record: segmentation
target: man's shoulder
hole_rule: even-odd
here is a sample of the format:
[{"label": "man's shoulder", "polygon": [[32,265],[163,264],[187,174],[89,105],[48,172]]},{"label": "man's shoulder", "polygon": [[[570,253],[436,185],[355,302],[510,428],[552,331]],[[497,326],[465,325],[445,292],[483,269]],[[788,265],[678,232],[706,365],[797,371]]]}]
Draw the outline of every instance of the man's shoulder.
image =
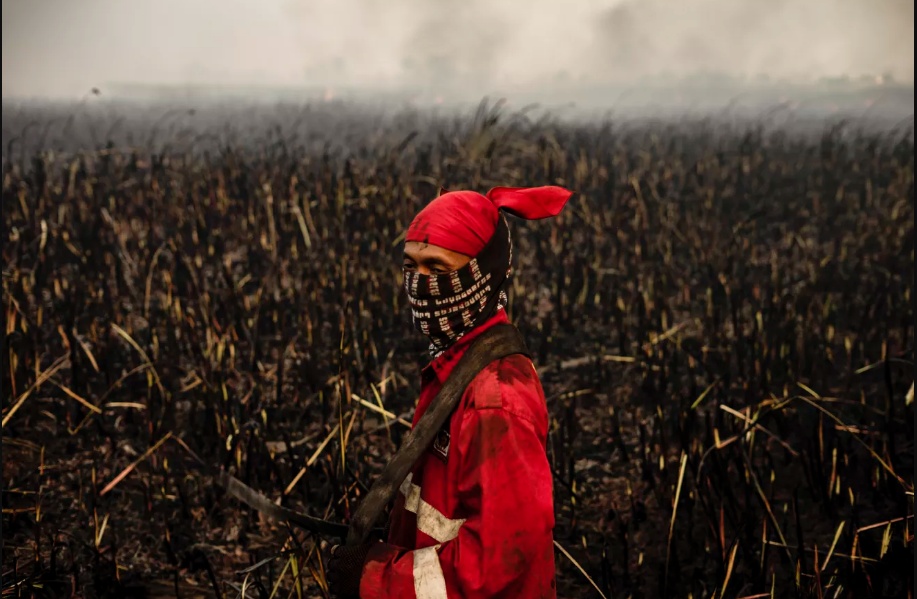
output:
[{"label": "man's shoulder", "polygon": [[465,393],[468,407],[478,410],[487,409],[503,409],[513,412],[529,413],[540,406],[544,406],[545,401],[541,384],[533,364],[529,358],[521,354],[515,354],[490,362],[470,383]]}]

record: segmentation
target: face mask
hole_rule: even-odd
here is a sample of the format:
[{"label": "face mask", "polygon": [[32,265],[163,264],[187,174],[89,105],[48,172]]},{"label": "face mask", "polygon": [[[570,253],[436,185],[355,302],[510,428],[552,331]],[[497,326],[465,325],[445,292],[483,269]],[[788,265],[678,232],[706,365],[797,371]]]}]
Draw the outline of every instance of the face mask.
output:
[{"label": "face mask", "polygon": [[404,272],[404,285],[411,309],[413,326],[431,340],[430,352],[435,358],[466,333],[485,321],[507,304],[508,299],[505,290],[511,273],[512,245],[505,218],[500,214],[495,232],[491,239],[480,253],[460,269],[447,274],[425,275],[414,272]]}]

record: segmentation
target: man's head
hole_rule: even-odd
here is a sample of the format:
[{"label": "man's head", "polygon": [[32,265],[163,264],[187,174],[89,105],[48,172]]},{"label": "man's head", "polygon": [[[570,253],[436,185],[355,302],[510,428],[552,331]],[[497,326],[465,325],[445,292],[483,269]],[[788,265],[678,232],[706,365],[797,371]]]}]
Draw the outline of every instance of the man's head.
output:
[{"label": "man's head", "polygon": [[558,214],[573,192],[561,188],[549,186],[536,188],[494,188],[486,195],[468,191],[444,192],[418,213],[409,226],[405,236],[404,257],[404,281],[415,327],[431,339],[431,351],[435,356],[468,331],[485,321],[508,302],[505,288],[511,272],[512,245],[508,229],[500,209],[527,219],[540,219]]}]

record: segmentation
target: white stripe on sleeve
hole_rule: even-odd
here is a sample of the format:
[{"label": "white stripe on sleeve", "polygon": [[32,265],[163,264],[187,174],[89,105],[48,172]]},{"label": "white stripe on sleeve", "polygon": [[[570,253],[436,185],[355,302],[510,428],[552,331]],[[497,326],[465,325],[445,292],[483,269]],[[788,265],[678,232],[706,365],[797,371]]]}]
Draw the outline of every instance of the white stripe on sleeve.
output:
[{"label": "white stripe on sleeve", "polygon": [[439,545],[413,551],[413,571],[415,595],[417,599],[448,599],[445,582],[437,551]]},{"label": "white stripe on sleeve", "polygon": [[417,529],[440,543],[444,543],[457,537],[461,526],[465,523],[466,519],[450,519],[443,514],[433,506],[421,498],[421,487],[412,483],[412,476],[410,473],[399,489],[405,497],[404,507],[408,511],[416,515]]}]

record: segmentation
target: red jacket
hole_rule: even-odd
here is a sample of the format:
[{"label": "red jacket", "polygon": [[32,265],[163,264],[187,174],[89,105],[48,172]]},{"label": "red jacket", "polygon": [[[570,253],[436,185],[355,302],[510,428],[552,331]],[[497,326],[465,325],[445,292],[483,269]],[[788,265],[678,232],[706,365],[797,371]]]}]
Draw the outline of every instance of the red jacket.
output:
[{"label": "red jacket", "polygon": [[[554,521],[552,476],[546,454],[548,416],[542,387],[531,361],[522,355],[513,355],[490,364],[468,386],[455,412],[431,448],[418,461],[402,485],[393,508],[388,543],[379,543],[370,550],[360,584],[361,599],[444,599],[505,597],[527,599],[556,598],[553,531]],[[509,322],[502,309],[494,317],[472,331],[423,369],[421,392],[414,418],[415,425],[474,338],[494,324]]]}]

